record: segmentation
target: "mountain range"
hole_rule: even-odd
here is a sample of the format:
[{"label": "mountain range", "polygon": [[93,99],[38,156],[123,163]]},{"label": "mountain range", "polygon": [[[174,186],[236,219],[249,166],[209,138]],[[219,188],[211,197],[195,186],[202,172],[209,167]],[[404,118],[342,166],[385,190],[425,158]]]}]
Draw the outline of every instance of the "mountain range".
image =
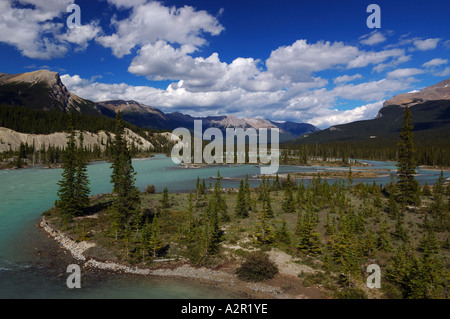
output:
[{"label": "mountain range", "polygon": [[252,118],[240,119],[231,115],[200,117],[195,117],[177,112],[165,113],[158,109],[135,101],[114,100],[93,102],[82,98],[68,91],[57,73],[46,70],[39,70],[34,72],[15,74],[0,73],[0,104],[23,106],[34,109],[43,110],[55,110],[67,113],[72,110],[78,113],[93,115],[104,115],[113,119],[120,110],[124,120],[141,128],[169,131],[179,127],[183,127],[192,130],[194,125],[194,120],[202,120],[203,127],[216,127],[222,130],[240,127],[245,129],[251,127],[256,129],[263,128],[278,128],[280,132],[280,141],[287,141],[302,135],[319,131],[315,126],[307,123],[284,122],[280,123],[263,119]]}]

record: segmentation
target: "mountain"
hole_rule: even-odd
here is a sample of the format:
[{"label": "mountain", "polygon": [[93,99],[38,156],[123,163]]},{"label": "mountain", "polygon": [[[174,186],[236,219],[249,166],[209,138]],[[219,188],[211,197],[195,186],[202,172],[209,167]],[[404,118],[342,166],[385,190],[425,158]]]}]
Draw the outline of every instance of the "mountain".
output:
[{"label": "mountain", "polygon": [[448,133],[450,129],[450,78],[435,85],[426,88],[419,92],[402,94],[396,96],[385,102],[379,112],[375,119],[362,121],[358,121],[346,124],[333,126],[327,129],[311,134],[304,135],[293,142],[295,144],[305,144],[338,142],[359,142],[381,140],[392,141],[397,139],[401,128],[404,108],[407,106],[411,109],[415,135],[418,140],[432,139],[449,139]]},{"label": "mountain", "polygon": [[75,112],[92,115],[100,113],[93,102],[79,97],[73,93],[69,92],[62,82],[58,73],[45,70],[40,70],[26,73],[12,74],[0,73],[0,104],[23,106],[34,109],[43,110],[57,110],[67,113],[74,109]]},{"label": "mountain", "polygon": [[392,105],[396,105],[404,107],[407,106],[411,107],[411,106],[429,101],[444,100],[450,100],[450,79],[447,79],[436,84],[426,88],[418,92],[400,94],[384,102],[383,107],[386,107]]},{"label": "mountain", "polygon": [[119,111],[127,122],[143,128],[147,128],[163,130],[172,130],[179,127],[183,127],[194,130],[194,120],[202,120],[202,125],[204,129],[208,127],[215,127],[224,131],[228,128],[253,128],[257,130],[261,128],[279,128],[280,132],[280,141],[286,141],[302,135],[318,131],[319,129],[312,125],[306,123],[284,122],[280,123],[268,120],[256,118],[247,118],[241,119],[232,115],[222,116],[193,117],[187,114],[183,114],[178,112],[168,113],[164,113],[156,108],[139,103],[135,101],[112,100],[110,101],[97,102],[97,108],[103,114],[112,117]]}]

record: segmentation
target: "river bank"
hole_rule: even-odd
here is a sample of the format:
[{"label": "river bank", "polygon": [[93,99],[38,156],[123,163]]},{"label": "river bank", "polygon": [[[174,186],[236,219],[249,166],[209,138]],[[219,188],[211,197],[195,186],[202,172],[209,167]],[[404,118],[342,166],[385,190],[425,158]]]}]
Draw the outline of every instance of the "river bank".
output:
[{"label": "river bank", "polygon": [[235,266],[226,266],[220,269],[212,269],[204,267],[195,267],[184,261],[175,261],[160,262],[156,268],[139,268],[121,263],[87,257],[86,251],[97,244],[85,241],[76,242],[57,229],[42,217],[38,227],[71,254],[76,261],[83,262],[82,269],[87,270],[92,268],[109,272],[139,276],[155,276],[163,278],[178,279],[211,285],[218,289],[228,291],[239,298],[260,299],[320,299],[322,296],[319,288],[302,287],[301,281],[296,275],[300,271],[313,271],[308,266],[300,265],[293,263],[286,254],[272,250],[269,254],[281,272],[272,279],[257,283],[240,281],[234,274]]}]

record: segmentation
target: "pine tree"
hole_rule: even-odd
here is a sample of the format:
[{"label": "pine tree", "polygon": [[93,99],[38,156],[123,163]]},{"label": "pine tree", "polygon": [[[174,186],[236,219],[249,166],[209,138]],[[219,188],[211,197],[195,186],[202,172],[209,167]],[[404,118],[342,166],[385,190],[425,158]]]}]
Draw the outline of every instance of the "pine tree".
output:
[{"label": "pine tree", "polygon": [[262,198],[263,204],[263,210],[268,218],[273,218],[274,216],[274,214],[271,203],[271,198],[270,193],[269,186],[267,183],[264,187],[263,192],[263,200]]},{"label": "pine tree", "polygon": [[75,178],[77,167],[76,145],[75,140],[75,133],[73,125],[73,114],[71,114],[69,122],[67,141],[66,148],[63,154],[62,173],[62,179],[58,183],[59,187],[58,194],[59,198],[57,202],[58,207],[66,218],[70,219],[79,213],[77,200],[75,196],[75,191],[76,183]]},{"label": "pine tree", "polygon": [[275,237],[278,242],[286,244],[290,244],[291,242],[291,236],[287,227],[287,224],[285,219],[283,218],[281,227],[278,229],[277,229]]},{"label": "pine tree", "polygon": [[170,206],[169,194],[168,189],[166,186],[163,190],[161,201],[160,200],[162,208],[165,209],[169,208]]},{"label": "pine tree", "polygon": [[217,208],[213,198],[211,198],[205,211],[201,217],[200,224],[202,225],[200,238],[201,250],[201,257],[206,258],[210,255],[217,253],[221,239],[221,231],[219,227],[219,218]]},{"label": "pine tree", "polygon": [[77,204],[77,208],[79,213],[84,212],[89,205],[89,198],[90,190],[89,185],[90,183],[87,172],[87,155],[84,146],[83,142],[84,140],[83,135],[83,131],[80,131],[79,136],[79,143],[78,147],[76,151],[76,160],[75,183],[74,194]]},{"label": "pine tree", "polygon": [[243,218],[248,217],[248,206],[246,202],[246,197],[243,180],[241,178],[237,198],[237,199],[235,211],[235,216]]},{"label": "pine tree", "polygon": [[289,174],[288,173],[287,177],[286,182],[284,186],[284,197],[282,205],[283,212],[286,213],[294,213],[295,211],[294,199],[293,194],[293,189],[292,182]]},{"label": "pine tree", "polygon": [[423,224],[424,232],[423,236],[419,243],[418,248],[422,251],[424,255],[433,255],[439,253],[440,247],[440,245],[437,239],[435,231],[433,227],[429,222],[427,218],[426,217]]},{"label": "pine tree", "polygon": [[248,174],[246,174],[246,176],[244,186],[245,199],[247,206],[247,211],[252,211],[253,207],[252,206],[251,194],[248,177]]},{"label": "pine tree", "polygon": [[426,180],[425,183],[423,187],[422,194],[425,196],[430,196],[432,195],[431,190],[428,183],[427,182]]},{"label": "pine tree", "polygon": [[281,186],[279,178],[278,173],[277,173],[274,181],[272,187],[274,190],[278,190],[281,189]]},{"label": "pine tree", "polygon": [[157,257],[157,253],[163,246],[161,238],[160,226],[161,227],[159,219],[156,214],[152,221],[149,225],[149,229],[147,235],[146,241],[146,246],[148,250],[151,254],[153,258]]},{"label": "pine tree", "polygon": [[316,223],[310,211],[302,215],[300,213],[297,217],[301,220],[296,223],[299,227],[298,231],[299,235],[299,241],[297,247],[300,251],[312,256],[317,256],[321,251],[321,247],[320,234],[314,230]]},{"label": "pine tree", "polygon": [[222,193],[222,189],[220,181],[221,181],[222,177],[221,178],[220,173],[218,170],[217,178],[214,187],[212,197],[212,208],[219,217],[221,221],[227,222],[230,221],[230,217],[228,214],[228,206],[226,202],[221,193]]},{"label": "pine tree", "polygon": [[415,151],[413,137],[414,139],[412,120],[412,115],[408,107],[406,107],[404,112],[403,123],[400,135],[400,142],[398,143],[399,149],[399,157],[397,165],[397,175],[398,179],[397,183],[399,191],[399,196],[400,202],[404,205],[411,204],[418,205],[420,204],[419,185],[415,178],[416,170]]},{"label": "pine tree", "polygon": [[132,164],[132,160],[124,135],[124,123],[119,111],[116,117],[116,123],[115,136],[112,147],[112,167],[111,181],[113,184],[113,194],[115,195],[112,207],[113,231],[118,231],[125,228],[128,222],[130,217],[139,212],[140,208],[140,199],[139,192],[135,184],[135,173]]},{"label": "pine tree", "polygon": [[378,237],[377,242],[377,248],[383,251],[388,252],[392,251],[392,245],[389,238],[389,225],[385,218],[383,219],[380,226],[378,231],[377,232]]}]

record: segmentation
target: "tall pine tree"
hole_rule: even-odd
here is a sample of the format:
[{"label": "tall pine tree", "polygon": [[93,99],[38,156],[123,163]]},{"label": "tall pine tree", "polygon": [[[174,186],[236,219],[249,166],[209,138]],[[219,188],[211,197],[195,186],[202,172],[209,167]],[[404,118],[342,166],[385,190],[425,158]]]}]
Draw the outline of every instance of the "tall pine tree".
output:
[{"label": "tall pine tree", "polygon": [[116,118],[116,123],[115,136],[112,147],[112,170],[111,181],[113,184],[113,194],[115,195],[112,207],[113,228],[116,232],[125,228],[128,222],[130,217],[139,212],[140,204],[140,199],[139,192],[135,184],[135,173],[132,164],[132,159],[126,141],[124,129],[124,123],[120,112],[118,112]]},{"label": "tall pine tree", "polygon": [[397,166],[397,177],[398,179],[397,184],[399,191],[399,200],[404,205],[411,204],[416,205],[420,205],[419,184],[415,178],[416,170],[416,166],[413,129],[411,112],[407,106],[404,112],[402,128],[401,129],[399,147],[399,156]]}]

